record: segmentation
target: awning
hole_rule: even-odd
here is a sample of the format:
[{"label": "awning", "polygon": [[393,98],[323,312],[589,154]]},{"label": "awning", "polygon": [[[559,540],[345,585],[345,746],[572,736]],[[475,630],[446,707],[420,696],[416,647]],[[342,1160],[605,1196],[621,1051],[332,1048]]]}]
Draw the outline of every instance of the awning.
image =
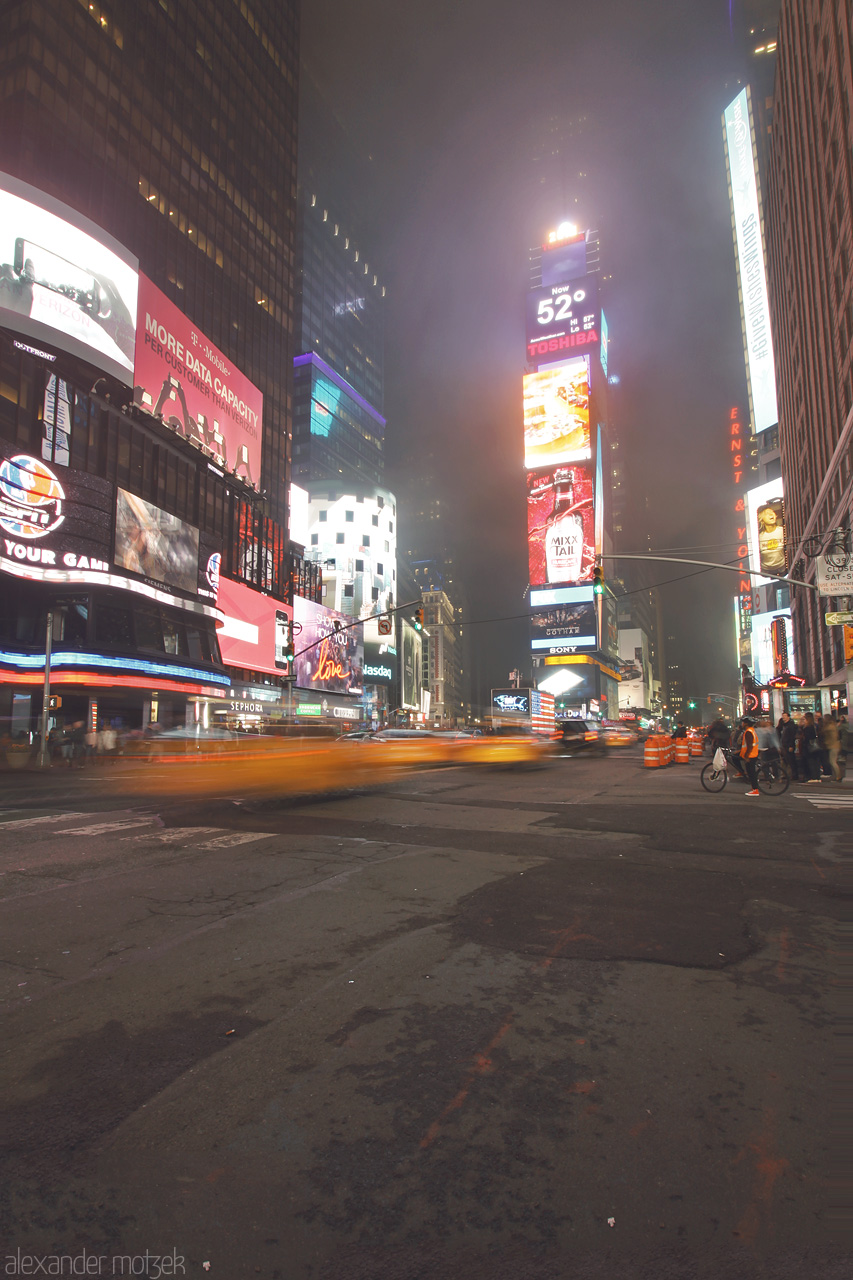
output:
[{"label": "awning", "polygon": [[853,681],[853,663],[847,666],[817,682],[817,687],[825,687],[837,685],[846,685],[849,681]]}]

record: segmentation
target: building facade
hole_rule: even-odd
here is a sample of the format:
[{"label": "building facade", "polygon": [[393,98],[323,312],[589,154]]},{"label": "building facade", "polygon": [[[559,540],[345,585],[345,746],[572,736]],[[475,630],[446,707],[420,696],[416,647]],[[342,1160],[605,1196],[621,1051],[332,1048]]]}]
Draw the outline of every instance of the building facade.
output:
[{"label": "building facade", "polygon": [[58,721],[106,716],[129,727],[210,717],[229,703],[240,678],[275,683],[274,639],[246,646],[239,661],[228,660],[216,595],[223,579],[285,615],[294,588],[318,595],[317,573],[301,563],[287,537],[294,313],[298,5],[294,3],[237,6],[219,0],[198,11],[163,0],[100,6],[60,0],[46,9],[12,1],[3,11],[7,39],[0,55],[2,243],[0,247],[0,475],[3,527],[4,654],[0,713],[31,733],[38,723],[48,615],[53,615],[53,685],[64,690]]},{"label": "building facade", "polygon": [[[767,223],[769,286],[779,399],[779,442],[786,503],[786,532],[792,576],[814,582],[818,555],[849,552],[853,482],[853,123],[850,100],[853,77],[853,7],[850,0],[822,3],[817,0],[783,0],[779,20],[776,74],[772,118]],[[834,686],[836,699],[848,680],[843,628],[825,625],[824,612],[837,609],[837,601],[803,588],[791,588],[794,648],[800,671],[810,683]]]}]

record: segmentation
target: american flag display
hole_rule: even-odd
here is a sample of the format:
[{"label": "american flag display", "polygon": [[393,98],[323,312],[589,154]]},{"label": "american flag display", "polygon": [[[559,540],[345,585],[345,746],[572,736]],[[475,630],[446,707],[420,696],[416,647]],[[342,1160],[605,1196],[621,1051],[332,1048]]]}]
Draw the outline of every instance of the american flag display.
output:
[{"label": "american flag display", "polygon": [[534,689],[530,696],[531,718],[531,728],[534,733],[553,734],[555,727],[555,700],[554,695]]}]

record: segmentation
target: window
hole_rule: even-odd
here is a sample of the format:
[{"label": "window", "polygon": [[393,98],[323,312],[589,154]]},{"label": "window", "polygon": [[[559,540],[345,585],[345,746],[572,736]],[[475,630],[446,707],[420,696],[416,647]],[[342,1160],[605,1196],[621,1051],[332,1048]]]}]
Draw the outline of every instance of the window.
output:
[{"label": "window", "polygon": [[344,544],[345,536],[343,532],[337,532],[336,535],[336,545],[340,545]]},{"label": "window", "polygon": [[95,643],[100,646],[118,648],[133,648],[131,613],[130,609],[99,604],[96,611]]},{"label": "window", "polygon": [[370,547],[370,535],[363,535],[362,540],[362,545],[365,547]]},{"label": "window", "polygon": [[355,571],[358,573],[364,573],[364,559],[356,559],[355,564]]},{"label": "window", "polygon": [[382,563],[377,563],[376,567],[376,571],[379,576],[384,576],[384,567]]},{"label": "window", "polygon": [[311,546],[319,546],[319,535],[315,533],[311,535],[310,542]]},{"label": "window", "polygon": [[345,521],[351,524],[354,520],[354,512],[350,511],[345,511]]},{"label": "window", "polygon": [[319,522],[327,522],[327,516],[328,514],[326,510],[321,510],[318,515]]},{"label": "window", "polygon": [[378,514],[372,515],[372,522],[373,526],[378,527],[379,523],[379,518]]},{"label": "window", "polygon": [[345,598],[352,599],[354,595],[354,589],[353,584],[345,584],[343,588],[343,597]]},{"label": "window", "polygon": [[372,590],[372,601],[377,602],[379,598],[379,589],[374,587]]}]

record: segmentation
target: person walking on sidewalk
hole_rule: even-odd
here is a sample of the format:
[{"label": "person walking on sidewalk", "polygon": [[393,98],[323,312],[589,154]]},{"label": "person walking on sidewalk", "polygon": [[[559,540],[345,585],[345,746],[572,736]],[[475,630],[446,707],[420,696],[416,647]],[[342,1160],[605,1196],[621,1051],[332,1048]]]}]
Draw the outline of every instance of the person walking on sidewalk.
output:
[{"label": "person walking on sidewalk", "polygon": [[798,771],[796,747],[797,741],[797,727],[787,710],[782,712],[782,714],[777,725],[777,732],[780,740],[782,761],[789,778],[798,781]]},{"label": "person walking on sidewalk", "polygon": [[823,742],[827,752],[828,762],[832,775],[832,779],[836,782],[842,781],[842,775],[838,761],[840,750],[840,741],[838,725],[835,714],[831,714],[823,720]]},{"label": "person walking on sidewalk", "polygon": [[804,766],[806,784],[820,783],[820,749],[817,737],[814,714],[806,711],[801,722],[798,737],[800,749],[800,763]]},{"label": "person walking on sidewalk", "polygon": [[744,794],[750,796],[760,796],[757,784],[757,761],[759,752],[758,739],[753,719],[749,717],[744,717],[741,722],[744,727],[740,748],[740,755],[742,764],[752,788]]}]

